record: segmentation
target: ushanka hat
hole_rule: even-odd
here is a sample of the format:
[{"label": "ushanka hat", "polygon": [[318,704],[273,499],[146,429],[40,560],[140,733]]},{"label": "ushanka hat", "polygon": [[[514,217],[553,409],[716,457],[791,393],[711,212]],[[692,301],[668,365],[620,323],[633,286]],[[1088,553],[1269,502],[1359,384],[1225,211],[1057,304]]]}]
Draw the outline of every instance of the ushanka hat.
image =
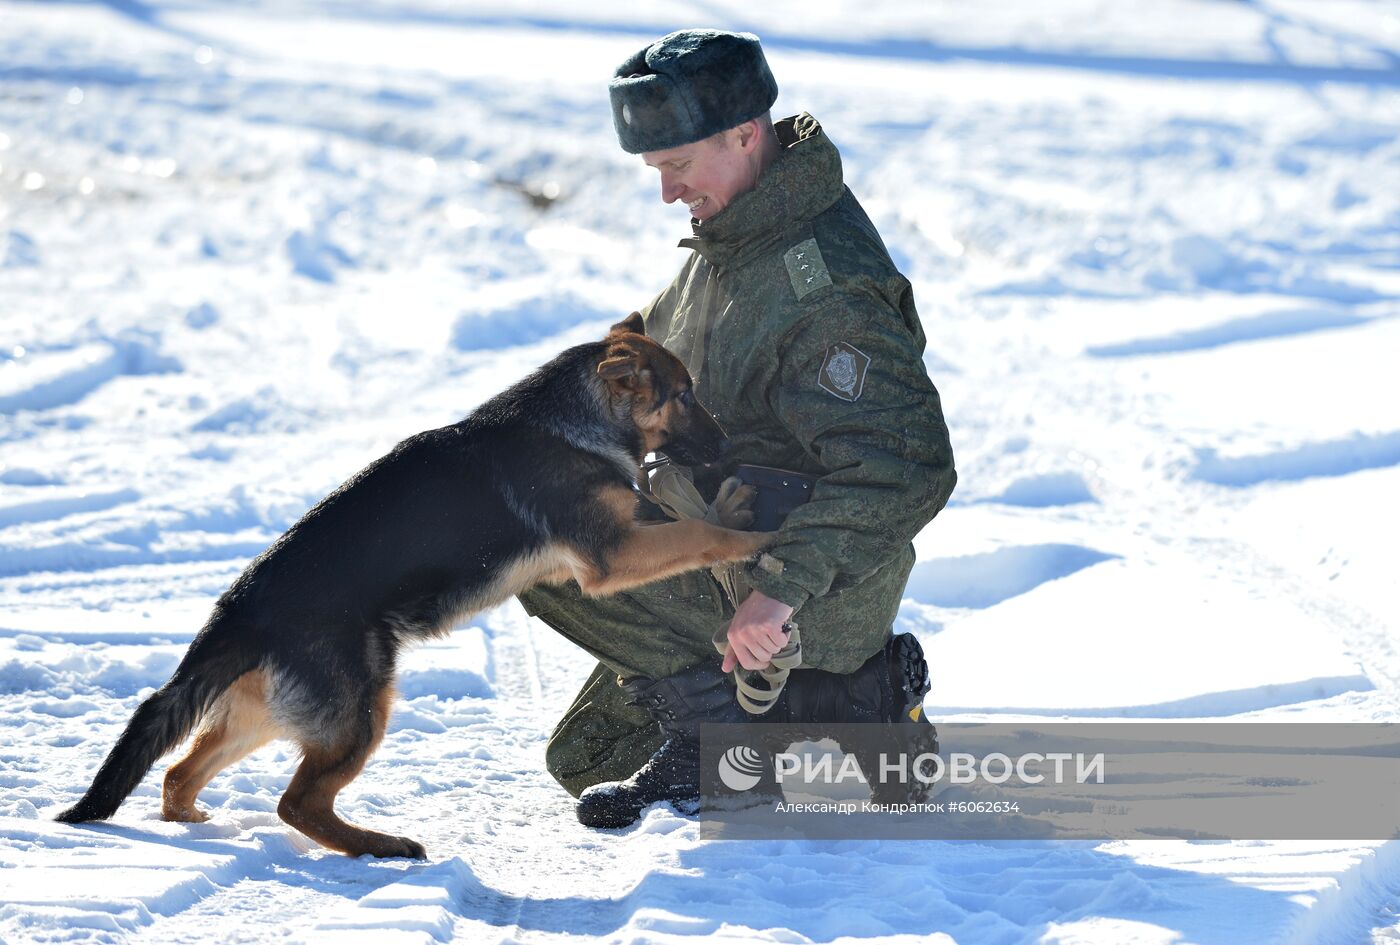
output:
[{"label": "ushanka hat", "polygon": [[756,35],[709,29],[690,29],[673,32],[646,47],[618,67],[609,87],[615,127],[623,150],[633,154],[664,150],[695,142],[740,124],[769,111],[779,92]]}]

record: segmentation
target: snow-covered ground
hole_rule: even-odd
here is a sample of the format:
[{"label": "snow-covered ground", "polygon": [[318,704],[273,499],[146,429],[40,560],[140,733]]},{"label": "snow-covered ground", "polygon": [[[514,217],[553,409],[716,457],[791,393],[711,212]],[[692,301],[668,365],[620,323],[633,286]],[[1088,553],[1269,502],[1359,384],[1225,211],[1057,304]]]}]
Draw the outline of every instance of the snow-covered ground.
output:
[{"label": "snow-covered ground", "polygon": [[615,148],[604,91],[612,67],[649,39],[677,26],[708,24],[758,31],[783,89],[777,112],[812,111],[843,150],[849,181],[915,285],[961,474],[954,501],[923,534],[900,626],[919,634],[934,666],[933,715],[956,720],[1038,717],[1400,721],[1394,537],[1400,526],[1400,5],[1362,0],[1078,0],[990,4],[810,2],[516,3],[121,0],[85,5],[0,1],[0,938],[7,942],[578,941],[932,942],[963,945],[1313,945],[1400,939],[1400,843],[709,843],[692,821],[660,808],[625,832],[585,831],[543,768],[543,740],[591,663],[511,602],[410,658],[389,737],[340,805],[347,817],[424,840],[430,863],[356,861],[315,848],[274,814],[296,759],[272,745],[214,780],[203,826],[158,820],[158,768],[109,825],[73,829],[48,819],[81,791],[141,696],[164,681],[213,600],[256,553],[334,485],[407,434],[451,421],[567,344],[594,337],[665,284],[683,259],[684,210],[660,204],[653,172]]}]

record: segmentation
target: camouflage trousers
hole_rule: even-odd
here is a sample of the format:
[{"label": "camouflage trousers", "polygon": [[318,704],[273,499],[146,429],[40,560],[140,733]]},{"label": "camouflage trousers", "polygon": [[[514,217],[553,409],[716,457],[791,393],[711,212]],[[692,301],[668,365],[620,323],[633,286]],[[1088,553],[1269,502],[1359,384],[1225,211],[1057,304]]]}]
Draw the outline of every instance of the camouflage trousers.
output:
[{"label": "camouflage trousers", "polygon": [[593,784],[627,778],[640,768],[661,743],[660,730],[643,709],[625,704],[626,693],[617,683],[618,677],[664,678],[705,661],[720,661],[710,640],[716,629],[726,628],[731,617],[718,585],[706,574],[690,573],[603,598],[584,598],[575,583],[537,586],[519,596],[526,611],[593,655],[600,661],[552,733],[546,751],[546,767],[574,797]]},{"label": "camouflage trousers", "polygon": [[[643,709],[625,704],[626,693],[617,683],[618,677],[664,678],[708,660],[720,664],[712,640],[716,630],[726,629],[734,613],[719,586],[707,572],[693,572],[604,598],[585,598],[574,583],[538,586],[518,596],[526,611],[593,655],[599,662],[552,733],[546,749],[546,766],[552,776],[575,797],[594,784],[631,777],[661,745],[662,736],[653,719]],[[891,632],[893,613],[876,620],[843,627],[842,645],[836,648],[804,648],[804,656],[815,651],[816,659],[803,663],[806,667],[849,673],[881,648]]]}]

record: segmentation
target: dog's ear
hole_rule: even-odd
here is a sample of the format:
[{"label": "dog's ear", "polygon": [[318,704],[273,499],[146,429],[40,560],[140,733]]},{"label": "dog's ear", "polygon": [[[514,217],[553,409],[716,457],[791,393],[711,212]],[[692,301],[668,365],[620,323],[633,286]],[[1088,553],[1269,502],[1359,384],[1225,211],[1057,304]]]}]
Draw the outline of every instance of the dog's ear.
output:
[{"label": "dog's ear", "polygon": [[639,312],[633,312],[627,318],[611,327],[608,337],[624,333],[632,333],[645,335],[645,324]]},{"label": "dog's ear", "polygon": [[597,375],[613,387],[629,391],[635,390],[641,379],[640,357],[637,351],[627,344],[615,344],[610,346],[603,360],[597,366]]}]

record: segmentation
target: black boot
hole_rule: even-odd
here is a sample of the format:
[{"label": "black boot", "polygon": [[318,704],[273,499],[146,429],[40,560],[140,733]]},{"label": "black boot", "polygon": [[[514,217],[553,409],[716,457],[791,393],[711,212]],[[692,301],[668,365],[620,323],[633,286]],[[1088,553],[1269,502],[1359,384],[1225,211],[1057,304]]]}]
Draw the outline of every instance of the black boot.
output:
[{"label": "black boot", "polygon": [[884,647],[853,673],[844,675],[815,670],[795,670],[789,677],[771,721],[799,723],[886,723],[892,726],[887,738],[873,732],[861,739],[861,746],[853,752],[871,784],[872,800],[885,803],[926,800],[931,787],[910,777],[906,783],[880,783],[877,776],[879,754],[917,756],[938,751],[937,732],[923,712],[923,699],[930,687],[928,666],[917,638],[910,634],[894,635]]},{"label": "black boot", "polygon": [[922,702],[930,687],[928,667],[917,639],[911,633],[892,636],[883,649],[851,674],[839,674],[816,670],[796,670],[790,675],[771,719],[765,721],[801,723],[806,722],[855,723],[861,722],[916,723],[928,724],[923,715]]},{"label": "black boot", "polygon": [[644,807],[662,800],[684,808],[694,808],[700,796],[700,767],[699,724],[704,723],[743,723],[748,717],[736,703],[729,675],[720,672],[718,666],[700,665],[658,681],[640,677],[622,684],[631,697],[628,704],[640,705],[658,722],[666,740],[636,774],[626,780],[593,785],[580,795],[576,809],[578,820],[586,826],[605,828],[625,827],[636,821]]}]

